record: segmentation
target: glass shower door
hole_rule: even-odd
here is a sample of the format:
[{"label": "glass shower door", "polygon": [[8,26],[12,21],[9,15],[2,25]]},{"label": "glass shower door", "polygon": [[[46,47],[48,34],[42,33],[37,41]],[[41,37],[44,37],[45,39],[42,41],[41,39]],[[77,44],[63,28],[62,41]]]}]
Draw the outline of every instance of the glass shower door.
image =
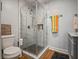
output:
[{"label": "glass shower door", "polygon": [[35,0],[35,4],[30,8],[25,7],[21,8],[21,14],[20,12],[21,18],[21,37],[23,40],[23,45],[20,47],[25,51],[31,53],[35,55],[37,55],[42,52],[44,48],[45,48],[47,43],[46,38],[46,22],[45,24],[46,20],[45,22],[46,18],[45,20],[46,14],[44,11],[45,11],[43,7],[36,1]]},{"label": "glass shower door", "polygon": [[30,9],[29,9],[25,7],[24,6],[21,10],[21,38],[23,39],[23,43],[22,47],[24,50],[28,50],[26,49],[33,44],[34,44],[33,39],[33,34],[32,21],[32,15],[30,13]]}]

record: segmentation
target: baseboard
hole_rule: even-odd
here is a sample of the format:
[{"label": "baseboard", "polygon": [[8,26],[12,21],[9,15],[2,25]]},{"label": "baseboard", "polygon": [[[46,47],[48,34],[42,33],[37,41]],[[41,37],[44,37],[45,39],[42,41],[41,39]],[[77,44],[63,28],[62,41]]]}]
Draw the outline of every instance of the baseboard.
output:
[{"label": "baseboard", "polygon": [[55,47],[49,46],[48,45],[49,49],[62,53],[69,55],[69,54],[68,50]]}]

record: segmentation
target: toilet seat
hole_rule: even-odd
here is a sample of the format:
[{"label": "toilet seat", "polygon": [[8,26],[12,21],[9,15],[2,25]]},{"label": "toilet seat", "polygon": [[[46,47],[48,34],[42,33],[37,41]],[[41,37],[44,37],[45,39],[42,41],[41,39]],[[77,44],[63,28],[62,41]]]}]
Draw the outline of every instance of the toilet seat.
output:
[{"label": "toilet seat", "polygon": [[18,56],[21,54],[21,49],[18,47],[9,47],[5,49],[4,50],[4,58],[10,58]]}]

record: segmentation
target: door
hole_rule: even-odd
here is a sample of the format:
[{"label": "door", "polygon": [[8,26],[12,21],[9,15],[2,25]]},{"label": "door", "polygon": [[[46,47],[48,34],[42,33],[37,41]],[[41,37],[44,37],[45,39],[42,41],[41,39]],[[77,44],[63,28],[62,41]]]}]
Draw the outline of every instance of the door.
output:
[{"label": "door", "polygon": [[0,1],[0,59],[2,59],[2,55],[1,50],[2,49],[1,46],[1,3],[2,5],[1,0]]}]

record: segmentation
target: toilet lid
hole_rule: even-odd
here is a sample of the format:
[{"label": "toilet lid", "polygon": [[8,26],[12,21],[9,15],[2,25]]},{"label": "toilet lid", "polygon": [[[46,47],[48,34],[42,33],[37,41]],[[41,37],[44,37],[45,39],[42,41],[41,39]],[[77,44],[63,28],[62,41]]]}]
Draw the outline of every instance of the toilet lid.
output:
[{"label": "toilet lid", "polygon": [[21,51],[19,47],[7,47],[9,48],[4,49],[4,54],[10,54],[19,53]]}]

